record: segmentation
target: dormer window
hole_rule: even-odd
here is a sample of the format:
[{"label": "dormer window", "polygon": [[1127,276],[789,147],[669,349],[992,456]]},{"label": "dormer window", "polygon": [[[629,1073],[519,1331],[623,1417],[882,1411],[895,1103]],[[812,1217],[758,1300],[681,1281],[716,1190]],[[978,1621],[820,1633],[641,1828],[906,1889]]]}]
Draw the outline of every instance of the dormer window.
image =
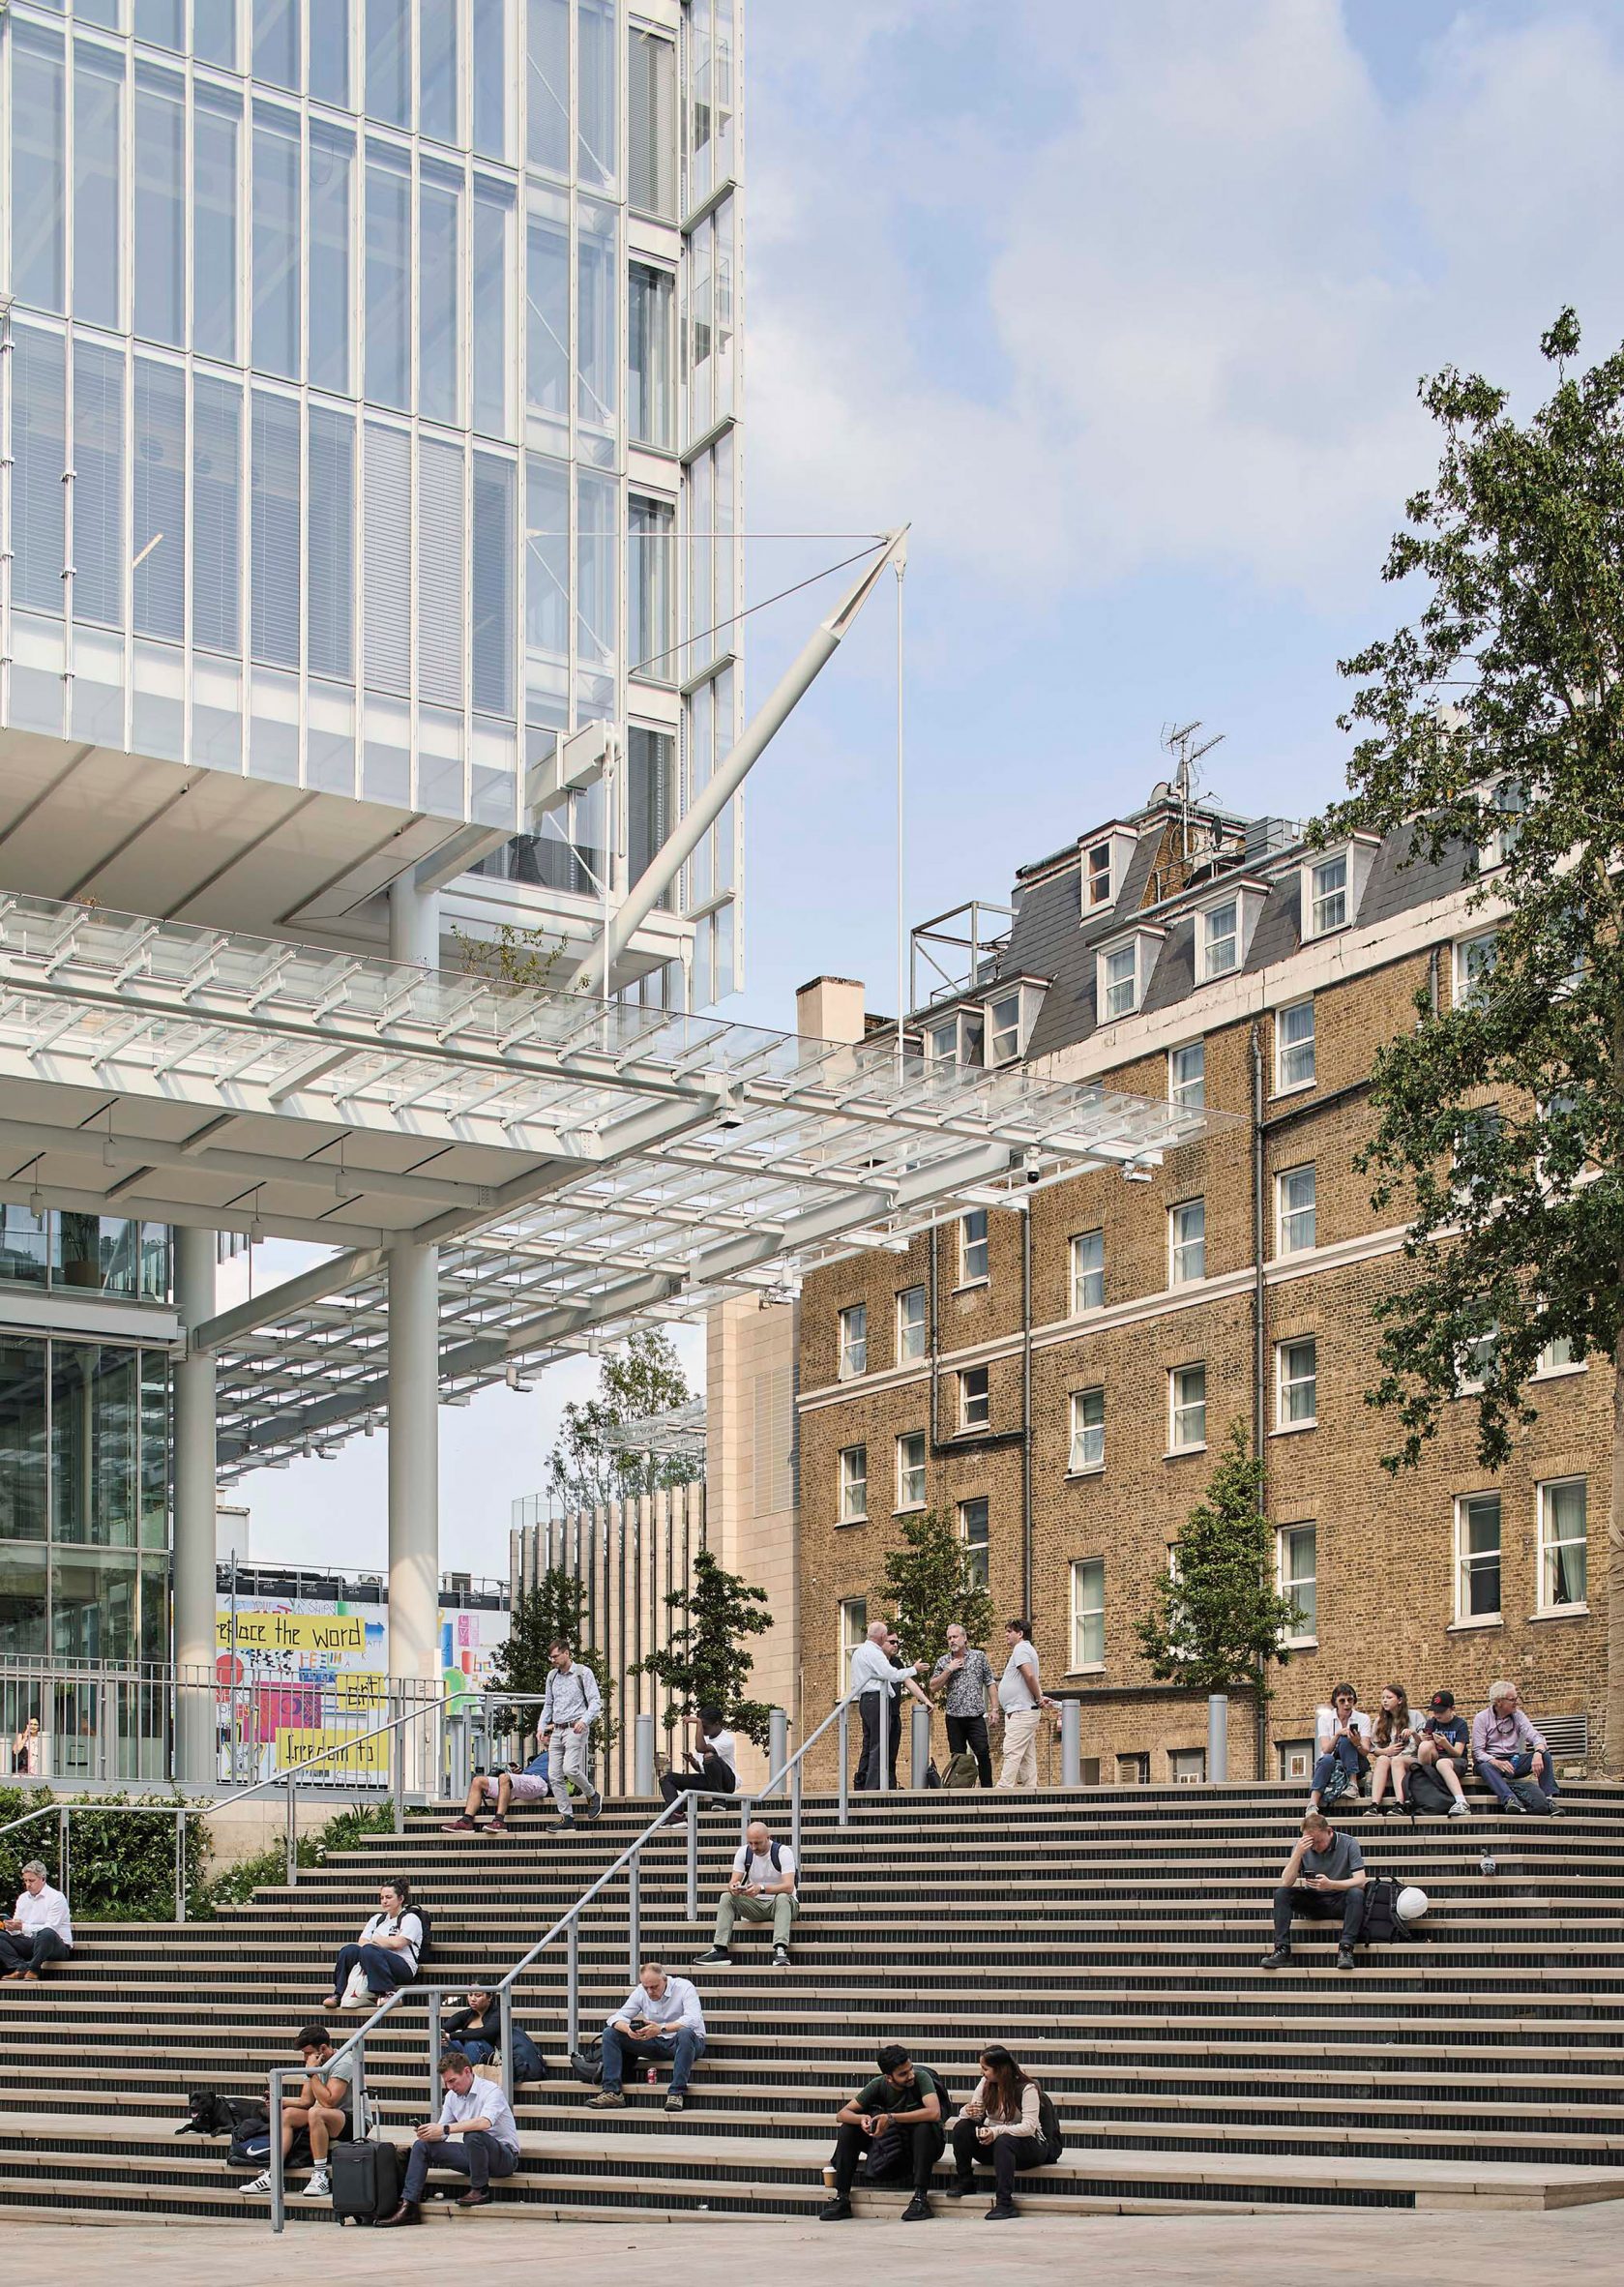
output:
[{"label": "dormer window", "polygon": [[1378,842],[1374,836],[1355,836],[1344,846],[1306,860],[1300,871],[1300,927],[1303,942],[1320,938],[1348,928],[1354,921]]},{"label": "dormer window", "polygon": [[1014,1063],[1025,1054],[1047,988],[1042,980],[1019,979],[991,995],[985,1004],[985,1063],[994,1069]]},{"label": "dormer window", "polygon": [[1107,1023],[1136,1013],[1142,1005],[1164,933],[1161,929],[1140,929],[1098,948],[1096,987],[1100,1022]]},{"label": "dormer window", "polygon": [[1267,885],[1254,880],[1237,880],[1232,876],[1222,892],[1212,893],[1195,907],[1195,957],[1196,984],[1204,984],[1235,972],[1246,964],[1255,924],[1267,900]]},{"label": "dormer window", "polygon": [[1082,920],[1107,911],[1120,897],[1130,861],[1137,843],[1137,834],[1131,828],[1113,825],[1083,845],[1080,894]]},{"label": "dormer window", "polygon": [[926,1063],[934,1066],[978,1066],[982,1063],[983,1013],[979,1006],[974,1008],[960,1008],[949,1015],[927,1024],[923,1030]]},{"label": "dormer window", "polygon": [[1087,852],[1085,891],[1086,904],[1090,909],[1110,904],[1113,896],[1112,881],[1111,849],[1108,841],[1092,846]]}]

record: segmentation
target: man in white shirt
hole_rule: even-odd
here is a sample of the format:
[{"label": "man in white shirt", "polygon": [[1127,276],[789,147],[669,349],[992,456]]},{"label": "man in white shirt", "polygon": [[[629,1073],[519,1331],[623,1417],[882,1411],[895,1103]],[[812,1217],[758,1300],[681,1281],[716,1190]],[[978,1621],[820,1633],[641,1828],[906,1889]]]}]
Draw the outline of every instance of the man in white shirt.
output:
[{"label": "man in white shirt", "polygon": [[995,1791],[1036,1790],[1038,1783],[1037,1740],[1044,1708],[1054,1705],[1042,1694],[1038,1656],[1031,1641],[1031,1623],[1022,1618],[1009,1620],[1005,1631],[1011,1653],[998,1685],[995,1720],[1003,1729],[1003,1761]]},{"label": "man in white shirt", "polygon": [[729,1946],[735,1920],[738,1916],[753,1922],[773,1921],[775,1944],[774,1966],[789,1967],[789,1940],[798,1903],[796,1897],[796,1859],[790,1845],[774,1841],[764,1822],[756,1819],[749,1825],[746,1841],[735,1855],[729,1886],[718,1901],[713,1947],[697,1959],[700,1966],[730,1966],[733,1959]]},{"label": "man in white shirt", "polygon": [[622,2081],[625,2059],[647,2065],[659,2058],[674,2060],[670,2088],[665,2106],[667,2112],[682,2113],[694,2063],[705,2053],[706,2037],[700,1999],[692,1981],[668,1975],[659,1961],[646,1963],[622,2010],[605,2025],[602,2046],[603,2087],[590,2105],[597,2110],[623,2105]]},{"label": "man in white shirt", "polygon": [[574,1660],[572,1646],[560,1639],[548,1648],[552,1672],[547,1680],[539,1726],[539,1746],[551,1739],[549,1777],[562,1827],[574,1827],[569,1782],[576,1780],[587,1795],[586,1817],[596,1819],[603,1803],[589,1777],[590,1725],[602,1714],[602,1699],[597,1679],[591,1669]]},{"label": "man in white shirt", "polygon": [[44,1864],[35,1859],[22,1868],[23,1888],[13,1915],[0,1929],[0,1968],[6,1980],[39,1981],[43,1963],[67,1958],[74,1946],[69,1906],[64,1894],[48,1884]]},{"label": "man in white shirt", "polygon": [[[858,1700],[863,1729],[862,1752],[854,1786],[860,1792],[879,1789],[880,1712],[884,1696],[895,1686],[909,1684],[925,1668],[925,1662],[903,1666],[894,1665],[884,1648],[890,1630],[886,1621],[874,1621],[869,1625],[865,1641],[856,1647],[850,1657],[849,1690]],[[895,1723],[891,1724],[895,1755]]]},{"label": "man in white shirt", "polygon": [[520,2155],[518,2130],[501,2086],[477,2078],[471,2060],[455,2048],[441,2056],[440,2070],[443,2100],[438,2122],[420,2124],[406,2164],[400,2203],[393,2214],[379,2219],[379,2228],[418,2224],[426,2181],[431,2166],[468,2177],[470,2189],[456,2202],[460,2209],[476,2208],[491,2201],[488,2181],[513,2175]]}]

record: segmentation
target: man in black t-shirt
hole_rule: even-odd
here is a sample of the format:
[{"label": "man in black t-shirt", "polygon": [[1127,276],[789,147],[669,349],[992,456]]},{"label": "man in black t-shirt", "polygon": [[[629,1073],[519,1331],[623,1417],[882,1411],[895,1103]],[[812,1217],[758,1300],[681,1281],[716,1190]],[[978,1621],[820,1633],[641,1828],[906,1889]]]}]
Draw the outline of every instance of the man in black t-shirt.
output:
[{"label": "man in black t-shirt", "polygon": [[1274,1896],[1274,1949],[1260,1964],[1269,1971],[1287,1965],[1291,1956],[1291,1926],[1294,1916],[1342,1919],[1342,1932],[1337,1967],[1344,1972],[1354,1969],[1353,1949],[1363,1925],[1366,1874],[1359,1846],[1347,1832],[1335,1829],[1325,1814],[1313,1810],[1303,1821],[1303,1833],[1288,1859]]},{"label": "man in black t-shirt", "polygon": [[860,2160],[867,2153],[866,2181],[880,2183],[912,2182],[913,2195],[901,2220],[931,2219],[928,2191],[932,2171],[945,2147],[942,2094],[931,2072],[915,2068],[904,2047],[894,2044],[881,2048],[876,2059],[877,2076],[840,2111],[834,2168],[834,2196],[820,2213],[820,2220],[840,2220],[851,2217],[850,2193]]}]

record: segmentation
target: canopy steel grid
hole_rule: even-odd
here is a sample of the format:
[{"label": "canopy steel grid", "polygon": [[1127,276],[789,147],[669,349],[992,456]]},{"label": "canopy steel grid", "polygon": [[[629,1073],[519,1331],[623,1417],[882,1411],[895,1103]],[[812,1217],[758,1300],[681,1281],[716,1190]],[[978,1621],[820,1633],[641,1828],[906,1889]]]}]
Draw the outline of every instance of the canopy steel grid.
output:
[{"label": "canopy steel grid", "polygon": [[704,1465],[707,1448],[707,1402],[701,1398],[607,1427],[602,1432],[604,1444],[612,1451],[675,1459]]},{"label": "canopy steel grid", "polygon": [[651,1317],[689,1316],[719,1299],[866,1246],[896,1245],[967,1203],[1009,1203],[1083,1167],[1140,1165],[1229,1118],[1017,1070],[988,1074],[898,1057],[894,1044],[846,1046],[77,906],[0,895],[0,1199],[330,1244],[333,1258],[191,1332],[191,1347],[218,1354],[220,1461],[225,1474],[325,1446],[369,1426],[384,1406],[389,1326],[384,1283],[388,1248],[411,1240],[440,1247],[440,1378],[448,1399]]}]

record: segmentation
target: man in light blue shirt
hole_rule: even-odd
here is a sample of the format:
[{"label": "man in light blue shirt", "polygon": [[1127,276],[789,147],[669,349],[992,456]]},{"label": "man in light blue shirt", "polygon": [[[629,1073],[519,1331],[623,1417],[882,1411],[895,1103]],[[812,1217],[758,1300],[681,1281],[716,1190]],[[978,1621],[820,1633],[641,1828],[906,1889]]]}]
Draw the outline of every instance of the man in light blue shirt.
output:
[{"label": "man in light blue shirt", "polygon": [[683,2112],[694,2063],[705,2053],[706,2035],[699,1995],[691,1980],[668,1975],[658,1961],[646,1963],[622,2010],[605,2025],[602,2050],[603,2085],[599,2095],[589,2101],[594,2109],[624,2105],[621,2086],[625,2060],[647,2064],[658,2059],[674,2060],[666,2111]]},{"label": "man in light blue shirt", "polygon": [[590,1668],[574,1660],[571,1645],[559,1639],[548,1648],[552,1674],[548,1677],[539,1726],[539,1746],[551,1741],[549,1775],[562,1827],[573,1827],[575,1823],[571,1805],[570,1783],[574,1778],[587,1795],[586,1817],[595,1820],[602,1808],[601,1797],[591,1783],[589,1769],[591,1725],[603,1712],[598,1681]]},{"label": "man in light blue shirt", "polygon": [[400,2203],[393,2214],[378,2219],[378,2228],[421,2223],[420,2208],[429,2167],[449,2169],[469,2179],[469,2189],[456,2204],[467,2210],[490,2202],[489,2180],[513,2175],[520,2154],[519,2136],[512,2110],[500,2086],[478,2078],[468,2056],[454,2048],[441,2056],[440,2074],[443,2100],[438,2122],[419,2125],[406,2164]]},{"label": "man in light blue shirt", "polygon": [[[868,1627],[866,1639],[851,1653],[849,1690],[857,1698],[863,1726],[862,1753],[854,1785],[858,1791],[878,1790],[880,1769],[879,1749],[881,1697],[895,1685],[911,1684],[916,1675],[924,1672],[924,1662],[913,1666],[894,1665],[884,1648],[889,1631],[886,1621],[874,1621]],[[891,1726],[892,1764],[894,1772],[898,1726],[895,1719]]]}]

